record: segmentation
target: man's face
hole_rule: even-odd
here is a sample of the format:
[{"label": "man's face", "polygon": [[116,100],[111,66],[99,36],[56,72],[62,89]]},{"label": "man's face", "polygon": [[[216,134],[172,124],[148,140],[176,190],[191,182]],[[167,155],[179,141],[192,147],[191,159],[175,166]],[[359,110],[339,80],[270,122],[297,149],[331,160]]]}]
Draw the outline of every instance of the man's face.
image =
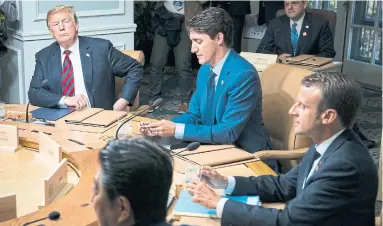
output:
[{"label": "man's face", "polygon": [[306,1],[297,1],[285,0],[284,5],[285,3],[285,12],[287,16],[291,19],[296,20],[300,18],[303,14],[305,10],[307,5]]},{"label": "man's face", "polygon": [[105,191],[101,185],[100,176],[100,169],[96,174],[94,178],[94,180],[92,188],[93,192],[92,201],[98,220],[100,226],[114,226],[118,225],[118,221],[120,217],[119,215],[119,211],[117,209],[117,205],[112,205],[108,199]]},{"label": "man's face", "polygon": [[216,52],[219,45],[219,44],[216,39],[211,39],[209,35],[202,33],[195,32],[193,29],[190,29],[190,38],[192,42],[191,52],[196,54],[197,58],[198,58],[199,64],[210,64],[214,63],[215,59]]},{"label": "man's face", "polygon": [[309,87],[301,86],[300,90],[298,94],[296,103],[293,105],[289,111],[289,114],[294,116],[294,125],[296,134],[303,135],[311,137],[316,131],[321,124],[322,120],[320,116],[318,111],[318,107],[321,101],[322,95],[321,89],[317,86],[313,86]]},{"label": "man's face", "polygon": [[72,46],[73,44],[76,40],[78,29],[78,24],[75,23],[73,16],[70,12],[69,10],[61,10],[51,15],[48,21],[49,29],[52,36],[61,46]]}]

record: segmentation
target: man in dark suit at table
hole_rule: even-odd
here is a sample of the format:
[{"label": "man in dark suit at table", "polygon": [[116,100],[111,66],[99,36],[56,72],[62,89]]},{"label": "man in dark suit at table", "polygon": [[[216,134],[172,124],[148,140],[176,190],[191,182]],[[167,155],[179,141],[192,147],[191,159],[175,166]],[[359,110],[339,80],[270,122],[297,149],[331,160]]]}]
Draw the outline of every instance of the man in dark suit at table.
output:
[{"label": "man in dark suit at table", "polygon": [[[201,66],[197,76],[196,90],[191,99],[188,111],[170,121],[164,120],[146,125],[141,125],[140,129],[145,135],[167,137],[174,137],[180,140],[189,142],[194,141],[210,144],[234,144],[248,152],[253,153],[260,150],[267,150],[271,149],[270,141],[262,119],[262,89],[257,71],[251,64],[231,49],[232,43],[233,22],[227,12],[220,8],[212,7],[197,15],[187,22],[192,43],[192,52],[196,54]],[[265,162],[276,171],[277,163],[273,160]]]},{"label": "man in dark suit at table", "polygon": [[270,22],[263,38],[257,49],[257,53],[263,53],[276,54],[284,57],[291,56],[296,56],[302,54],[308,54],[331,58],[335,56],[333,36],[329,26],[329,22],[322,17],[306,12],[307,1],[295,1],[285,0],[285,15],[276,18],[271,21]]},{"label": "man in dark suit at table", "polygon": [[170,225],[166,221],[169,190],[172,183],[173,169],[172,160],[168,150],[164,148],[160,145],[149,141],[141,137],[135,137],[123,140],[111,140],[99,153],[100,170],[94,176],[92,201],[100,226],[166,226]]},{"label": "man in dark suit at table", "polygon": [[[143,71],[142,66],[139,62],[115,49],[110,41],[102,39],[86,37],[78,37],[78,31],[79,27],[76,15],[71,6],[58,6],[49,11],[46,19],[48,28],[52,36],[57,41],[36,53],[36,62],[34,74],[31,81],[28,94],[31,104],[42,107],[48,107],[52,108],[57,107],[63,108],[72,107],[80,110],[86,107],[92,107],[117,110],[125,110],[133,104],[140,86],[140,82],[143,75]],[[115,92],[115,76],[125,77],[125,84],[122,90],[121,96],[116,102]],[[45,79],[47,84],[42,84]]]},{"label": "man in dark suit at table", "polygon": [[[216,209],[223,225],[319,225],[323,226],[344,225],[352,226],[367,225],[373,226],[375,221],[375,203],[378,185],[377,169],[368,150],[354,132],[348,128],[354,120],[362,101],[361,89],[358,83],[348,77],[338,73],[332,73],[320,72],[304,78],[296,102],[291,108],[289,112],[294,118],[295,133],[312,138],[315,145],[311,146],[300,163],[288,173],[277,176],[241,177],[225,177],[210,169],[201,171],[205,179],[200,183],[197,179],[186,187],[193,196],[193,200],[209,208]],[[222,198],[214,192],[208,183],[225,190],[226,194],[237,195],[258,195],[263,202],[287,202],[283,210],[245,204]]]}]

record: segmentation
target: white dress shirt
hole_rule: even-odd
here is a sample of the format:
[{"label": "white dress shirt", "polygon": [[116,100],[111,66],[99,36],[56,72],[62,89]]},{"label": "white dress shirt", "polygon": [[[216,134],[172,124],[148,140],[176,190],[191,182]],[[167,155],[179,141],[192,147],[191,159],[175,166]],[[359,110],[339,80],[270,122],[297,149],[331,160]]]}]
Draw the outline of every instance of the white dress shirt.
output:
[{"label": "white dress shirt", "polygon": [[290,29],[295,22],[297,24],[296,29],[298,34],[298,38],[299,38],[303,23],[304,18],[305,16],[305,12],[302,17],[297,21],[294,21],[290,19]]},{"label": "white dress shirt", "polygon": [[[214,73],[216,75],[214,79],[214,83],[215,89],[216,89],[219,78],[220,75],[225,62],[227,58],[231,51],[230,49],[221,60],[212,68],[211,69]],[[180,123],[176,123],[175,136],[176,139],[178,139],[182,140],[184,136],[185,124]]]},{"label": "white dress shirt", "polygon": [[[309,175],[305,178],[302,189],[304,189],[305,184],[308,179],[310,178],[323,155],[331,144],[345,129],[343,129],[335,134],[331,137],[320,144],[316,146],[316,151],[321,155],[318,159],[313,162]],[[228,177],[228,185],[226,189],[225,190],[225,194],[230,195],[234,190],[236,182],[234,177]],[[223,209],[225,204],[228,199],[226,198],[221,198],[218,203],[216,208],[217,216],[221,218],[222,216]]]},{"label": "white dress shirt", "polygon": [[[82,68],[80,53],[79,48],[79,41],[78,36],[74,44],[68,50],[72,51],[69,55],[69,59],[71,60],[73,69],[74,77],[75,91],[75,95],[78,95],[83,94],[86,98],[88,101],[88,107],[91,107],[90,103],[86,89],[84,79]],[[63,65],[65,56],[64,51],[67,49],[65,49],[60,46],[61,54],[61,65]],[[64,98],[66,97],[62,97],[59,102],[59,107],[62,108],[66,108],[65,104],[64,103]]]}]

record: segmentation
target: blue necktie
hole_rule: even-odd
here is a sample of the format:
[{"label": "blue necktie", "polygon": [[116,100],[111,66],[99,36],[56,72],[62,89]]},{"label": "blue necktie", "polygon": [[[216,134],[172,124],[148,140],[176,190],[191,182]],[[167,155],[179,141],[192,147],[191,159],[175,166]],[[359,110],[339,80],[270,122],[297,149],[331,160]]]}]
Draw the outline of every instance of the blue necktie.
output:
[{"label": "blue necktie", "polygon": [[208,125],[214,125],[214,121],[212,117],[213,111],[216,109],[212,109],[213,103],[214,105],[215,87],[215,77],[217,76],[211,69],[209,76],[207,87],[206,104],[206,110],[207,108],[206,115],[205,124]]},{"label": "blue necktie", "polygon": [[296,53],[298,41],[299,36],[298,35],[297,28],[296,30],[297,23],[293,23],[291,27],[291,43],[294,57],[296,54]]}]

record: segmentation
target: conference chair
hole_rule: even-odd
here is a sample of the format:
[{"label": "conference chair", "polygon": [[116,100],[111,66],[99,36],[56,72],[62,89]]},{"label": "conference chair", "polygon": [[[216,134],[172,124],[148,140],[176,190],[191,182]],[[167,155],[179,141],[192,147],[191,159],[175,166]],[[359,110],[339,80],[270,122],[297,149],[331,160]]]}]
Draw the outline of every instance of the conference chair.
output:
[{"label": "conference chair", "polygon": [[[337,17],[337,15],[335,11],[319,9],[308,8],[305,10],[309,13],[313,13],[312,14],[321,16],[323,18],[327,19],[329,22],[329,26],[334,38],[335,32]],[[279,9],[276,14],[276,17],[278,17],[286,14],[284,9]]]},{"label": "conference chair", "polygon": [[0,222],[1,222],[13,219],[17,217],[16,200],[16,195],[14,194],[11,195],[3,196],[0,197]]},{"label": "conference chair", "polygon": [[[121,52],[135,59],[143,65],[144,65],[145,61],[144,53],[142,51],[126,50],[122,50]],[[124,84],[124,78],[116,77],[115,80],[115,87],[116,99],[119,99],[120,97],[121,91]],[[138,92],[135,101],[132,107],[129,107],[128,111],[132,111],[136,110],[139,106],[139,90]]]},{"label": "conference chair", "polygon": [[271,159],[278,159],[282,166],[282,172],[287,173],[291,168],[295,167],[304,154],[312,144],[312,139],[302,136],[296,135],[293,125],[293,116],[289,115],[288,112],[295,102],[300,88],[302,79],[306,76],[312,74],[312,71],[307,70],[288,65],[280,64],[271,64],[260,75],[260,79],[262,87],[263,97],[263,120],[265,127],[269,134],[273,150],[258,151],[254,155],[262,160]]}]

